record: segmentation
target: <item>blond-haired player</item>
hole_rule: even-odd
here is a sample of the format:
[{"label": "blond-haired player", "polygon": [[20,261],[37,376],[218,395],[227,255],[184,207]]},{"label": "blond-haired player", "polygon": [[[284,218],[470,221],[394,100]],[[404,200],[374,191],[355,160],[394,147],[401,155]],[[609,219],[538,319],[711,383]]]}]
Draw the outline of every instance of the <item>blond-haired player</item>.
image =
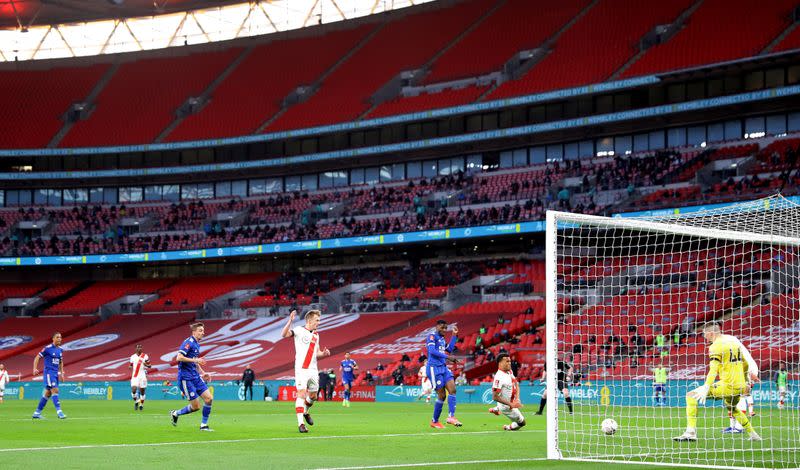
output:
[{"label": "blond-haired player", "polygon": [[[720,327],[717,323],[706,324],[703,330],[703,336],[710,343],[709,352],[709,372],[703,385],[691,391],[686,395],[687,411],[687,428],[683,434],[674,438],[675,441],[697,441],[697,412],[698,404],[704,404],[707,398],[722,399],[726,408],[747,432],[751,441],[761,441],[760,437],[755,431],[746,413],[737,412],[736,408],[743,393],[747,391],[748,383],[745,377],[744,366],[744,347],[738,339],[732,336],[722,334]],[[751,378],[757,381],[757,376],[753,377],[751,369]],[[719,381],[714,380],[719,376]]]},{"label": "blond-haired player", "polygon": [[149,356],[143,352],[143,346],[137,343],[135,353],[130,357],[129,368],[131,371],[131,395],[134,402],[134,410],[143,410],[143,405],[145,400],[147,384],[147,372],[151,367]]},{"label": "blond-haired player", "polygon": [[303,420],[311,427],[314,423],[308,411],[317,399],[319,384],[317,358],[330,356],[330,352],[327,348],[321,349],[319,345],[319,335],[317,331],[320,322],[321,312],[317,310],[309,310],[305,316],[305,325],[291,328],[297,313],[294,309],[290,314],[281,334],[283,338],[294,337],[294,342],[296,354],[295,363],[295,384],[297,392],[296,405],[296,410],[299,432],[304,433],[308,432]]},{"label": "blond-haired player", "polygon": [[511,360],[509,355],[505,353],[501,353],[497,357],[498,370],[494,377],[492,389],[493,393],[493,398],[497,403],[496,407],[489,410],[492,414],[502,414],[512,421],[510,425],[504,425],[503,429],[509,431],[515,431],[526,425],[525,419],[519,409],[523,406],[519,400],[519,387],[518,382],[513,373],[511,366]]}]

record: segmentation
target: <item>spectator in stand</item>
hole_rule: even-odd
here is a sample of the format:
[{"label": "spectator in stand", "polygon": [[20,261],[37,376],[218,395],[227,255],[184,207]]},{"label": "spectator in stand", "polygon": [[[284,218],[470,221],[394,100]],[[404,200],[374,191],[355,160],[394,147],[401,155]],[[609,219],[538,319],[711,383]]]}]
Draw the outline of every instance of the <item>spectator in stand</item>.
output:
[{"label": "spectator in stand", "polygon": [[484,323],[482,323],[479,329],[479,334],[481,335],[486,334],[487,330],[487,329]]},{"label": "spectator in stand", "polygon": [[504,315],[501,312],[498,317],[498,324],[502,325],[503,324],[505,323]]},{"label": "spectator in stand", "polygon": [[381,364],[383,363],[379,362],[378,363],[375,369],[377,371],[381,371],[385,370],[385,367]]},{"label": "spectator in stand", "polygon": [[454,383],[458,386],[467,385],[468,383],[465,375],[463,371],[462,371],[456,379]]},{"label": "spectator in stand", "polygon": [[372,371],[367,370],[365,374],[365,379],[366,383],[370,385],[374,385],[374,378],[371,372]]},{"label": "spectator in stand", "polygon": [[255,373],[248,364],[245,369],[241,380],[244,386],[243,393],[243,398],[247,399],[246,398],[248,390],[251,402],[253,399],[253,384],[255,380]]},{"label": "spectator in stand", "polygon": [[517,360],[515,356],[514,358],[511,359],[511,368],[514,375],[515,376],[517,376],[519,368],[520,368],[520,364]]}]

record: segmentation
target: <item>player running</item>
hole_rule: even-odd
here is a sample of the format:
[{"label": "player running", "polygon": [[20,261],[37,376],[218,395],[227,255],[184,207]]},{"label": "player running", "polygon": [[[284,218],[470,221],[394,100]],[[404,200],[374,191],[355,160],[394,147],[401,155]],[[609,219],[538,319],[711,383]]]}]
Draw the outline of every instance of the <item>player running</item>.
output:
[{"label": "player running", "polygon": [[493,397],[497,405],[489,410],[493,414],[497,415],[502,414],[513,422],[509,425],[504,425],[503,429],[507,431],[515,431],[526,425],[525,419],[519,409],[523,407],[519,400],[520,395],[518,382],[511,369],[511,360],[509,355],[505,353],[501,353],[497,357],[498,370],[494,377],[492,389]]},{"label": "player running", "polygon": [[778,409],[783,409],[785,405],[786,401],[788,380],[788,373],[785,363],[781,363],[778,370],[775,375],[775,379],[779,395]]},{"label": "player running", "polygon": [[5,368],[4,364],[0,364],[0,404],[2,404],[4,400],[4,394],[6,386],[10,380],[8,372]]},{"label": "player running", "polygon": [[330,356],[330,351],[326,348],[320,350],[318,329],[321,315],[320,310],[310,310],[305,315],[305,325],[291,328],[297,313],[294,309],[290,314],[281,334],[284,339],[293,336],[296,354],[295,363],[295,384],[297,392],[296,405],[296,411],[299,433],[308,433],[304,420],[310,427],[315,423],[309,413],[309,409],[317,399],[319,384],[317,358]]},{"label": "player running", "polygon": [[[691,391],[686,395],[687,409],[687,428],[683,434],[674,438],[677,442],[693,442],[697,440],[697,412],[698,404],[704,404],[707,398],[722,399],[726,408],[748,433],[751,441],[761,441],[761,437],[756,433],[746,413],[738,412],[736,408],[743,394],[748,387],[744,370],[745,357],[744,352],[745,348],[737,338],[722,334],[719,324],[709,323],[703,329],[703,336],[710,343],[709,352],[709,372],[703,385]],[[754,382],[758,380],[754,366],[750,370],[750,376]],[[717,374],[721,380],[715,382]]]},{"label": "player running", "polygon": [[421,392],[417,399],[418,400],[425,398],[425,403],[429,405],[433,391],[433,387],[431,382],[427,375],[427,357],[423,360],[417,375],[420,378]]},{"label": "player running", "polygon": [[462,426],[461,422],[455,418],[456,406],[456,389],[453,375],[447,366],[448,354],[454,350],[457,339],[458,328],[453,324],[452,329],[453,335],[447,344],[443,336],[447,329],[447,321],[438,319],[435,331],[427,337],[427,353],[428,361],[426,367],[426,373],[438,394],[434,407],[433,416],[430,426],[439,429],[445,428],[439,421],[442,411],[445,399],[447,399],[449,412],[446,423],[458,427]]},{"label": "player running", "polygon": [[178,364],[178,385],[187,400],[189,400],[189,404],[182,409],[170,411],[173,426],[177,426],[179,416],[195,412],[200,409],[199,398],[203,399],[202,415],[200,431],[213,431],[208,427],[208,422],[212,409],[213,397],[206,383],[210,380],[210,375],[201,368],[207,363],[200,355],[200,347],[199,342],[204,336],[204,327],[203,323],[198,322],[191,325],[191,336],[182,342],[176,357]]},{"label": "player running", "polygon": [[[572,365],[562,358],[557,361],[557,389],[564,397],[570,414],[573,414],[573,405],[571,397],[569,393],[568,383],[571,381],[573,369]],[[534,414],[538,415],[542,415],[547,402],[547,389],[546,387],[542,394],[539,406],[539,410]],[[547,373],[545,368],[542,372],[541,382],[546,383],[546,379]]]},{"label": "player running", "polygon": [[355,379],[355,373],[358,369],[358,366],[354,360],[350,359],[350,352],[345,353],[345,358],[340,365],[340,369],[344,391],[344,398],[342,404],[345,407],[350,407],[350,401],[352,384]]},{"label": "player running", "polygon": [[33,368],[33,377],[37,376],[39,372],[38,368],[39,360],[42,359],[44,363],[43,372],[43,381],[45,389],[37,407],[32,417],[34,419],[42,419],[41,413],[47,403],[48,399],[52,398],[53,404],[56,409],[58,418],[65,420],[66,416],[61,409],[59,398],[59,373],[62,380],[65,380],[63,363],[62,337],[61,333],[57,332],[52,336],[52,343],[42,349],[34,359]]}]

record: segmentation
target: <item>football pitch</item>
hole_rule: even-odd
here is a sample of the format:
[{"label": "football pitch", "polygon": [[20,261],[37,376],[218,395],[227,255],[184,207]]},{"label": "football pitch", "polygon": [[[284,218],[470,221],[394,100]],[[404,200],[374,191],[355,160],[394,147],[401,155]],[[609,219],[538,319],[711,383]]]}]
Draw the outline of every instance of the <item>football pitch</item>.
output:
[{"label": "football pitch", "polygon": [[[150,401],[144,411],[134,412],[131,403],[120,401],[66,401],[62,402],[69,419],[57,420],[51,403],[45,410],[46,420],[30,420],[35,401],[8,401],[0,406],[0,469],[29,469],[118,468],[134,464],[138,468],[196,469],[201,468],[340,468],[356,469],[377,468],[607,468],[610,464],[546,460],[545,417],[533,415],[534,403],[524,408],[529,425],[517,432],[502,431],[506,418],[489,414],[485,405],[460,404],[457,415],[465,425],[461,428],[431,429],[428,425],[432,406],[421,403],[353,403],[351,408],[343,408],[340,403],[318,403],[312,408],[315,424],[306,435],[298,434],[293,402],[215,402],[210,422],[213,433],[199,432],[200,412],[181,417],[177,427],[171,425],[168,411],[184,403],[177,401]],[[631,449],[634,444],[643,451],[664,452],[686,452],[687,463],[708,458],[707,451],[719,450],[720,435],[711,442],[688,444],[673,443],[669,438],[675,430],[658,427],[646,430],[648,424],[655,424],[655,415],[627,428],[623,421],[616,436],[602,436],[594,419],[583,414],[563,419],[574,419],[575,430],[587,432],[580,449],[592,448],[599,454]],[[669,422],[677,423],[684,410],[660,410],[656,413],[674,416]],[[769,448],[770,433],[761,431],[767,441],[759,444]],[[718,428],[701,429],[701,433],[720,433]],[[727,436],[733,440],[744,443],[743,436]],[[626,465],[622,468],[654,468],[640,465]],[[648,409],[641,409],[643,419]]]}]

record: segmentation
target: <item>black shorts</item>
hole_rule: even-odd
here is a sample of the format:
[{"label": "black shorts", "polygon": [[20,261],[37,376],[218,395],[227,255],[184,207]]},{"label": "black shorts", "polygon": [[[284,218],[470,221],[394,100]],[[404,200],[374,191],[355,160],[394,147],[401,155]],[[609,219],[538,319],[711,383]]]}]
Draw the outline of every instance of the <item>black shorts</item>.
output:
[{"label": "black shorts", "polygon": [[568,388],[568,385],[566,381],[562,380],[558,380],[557,383],[557,389],[560,393],[563,390]]}]

